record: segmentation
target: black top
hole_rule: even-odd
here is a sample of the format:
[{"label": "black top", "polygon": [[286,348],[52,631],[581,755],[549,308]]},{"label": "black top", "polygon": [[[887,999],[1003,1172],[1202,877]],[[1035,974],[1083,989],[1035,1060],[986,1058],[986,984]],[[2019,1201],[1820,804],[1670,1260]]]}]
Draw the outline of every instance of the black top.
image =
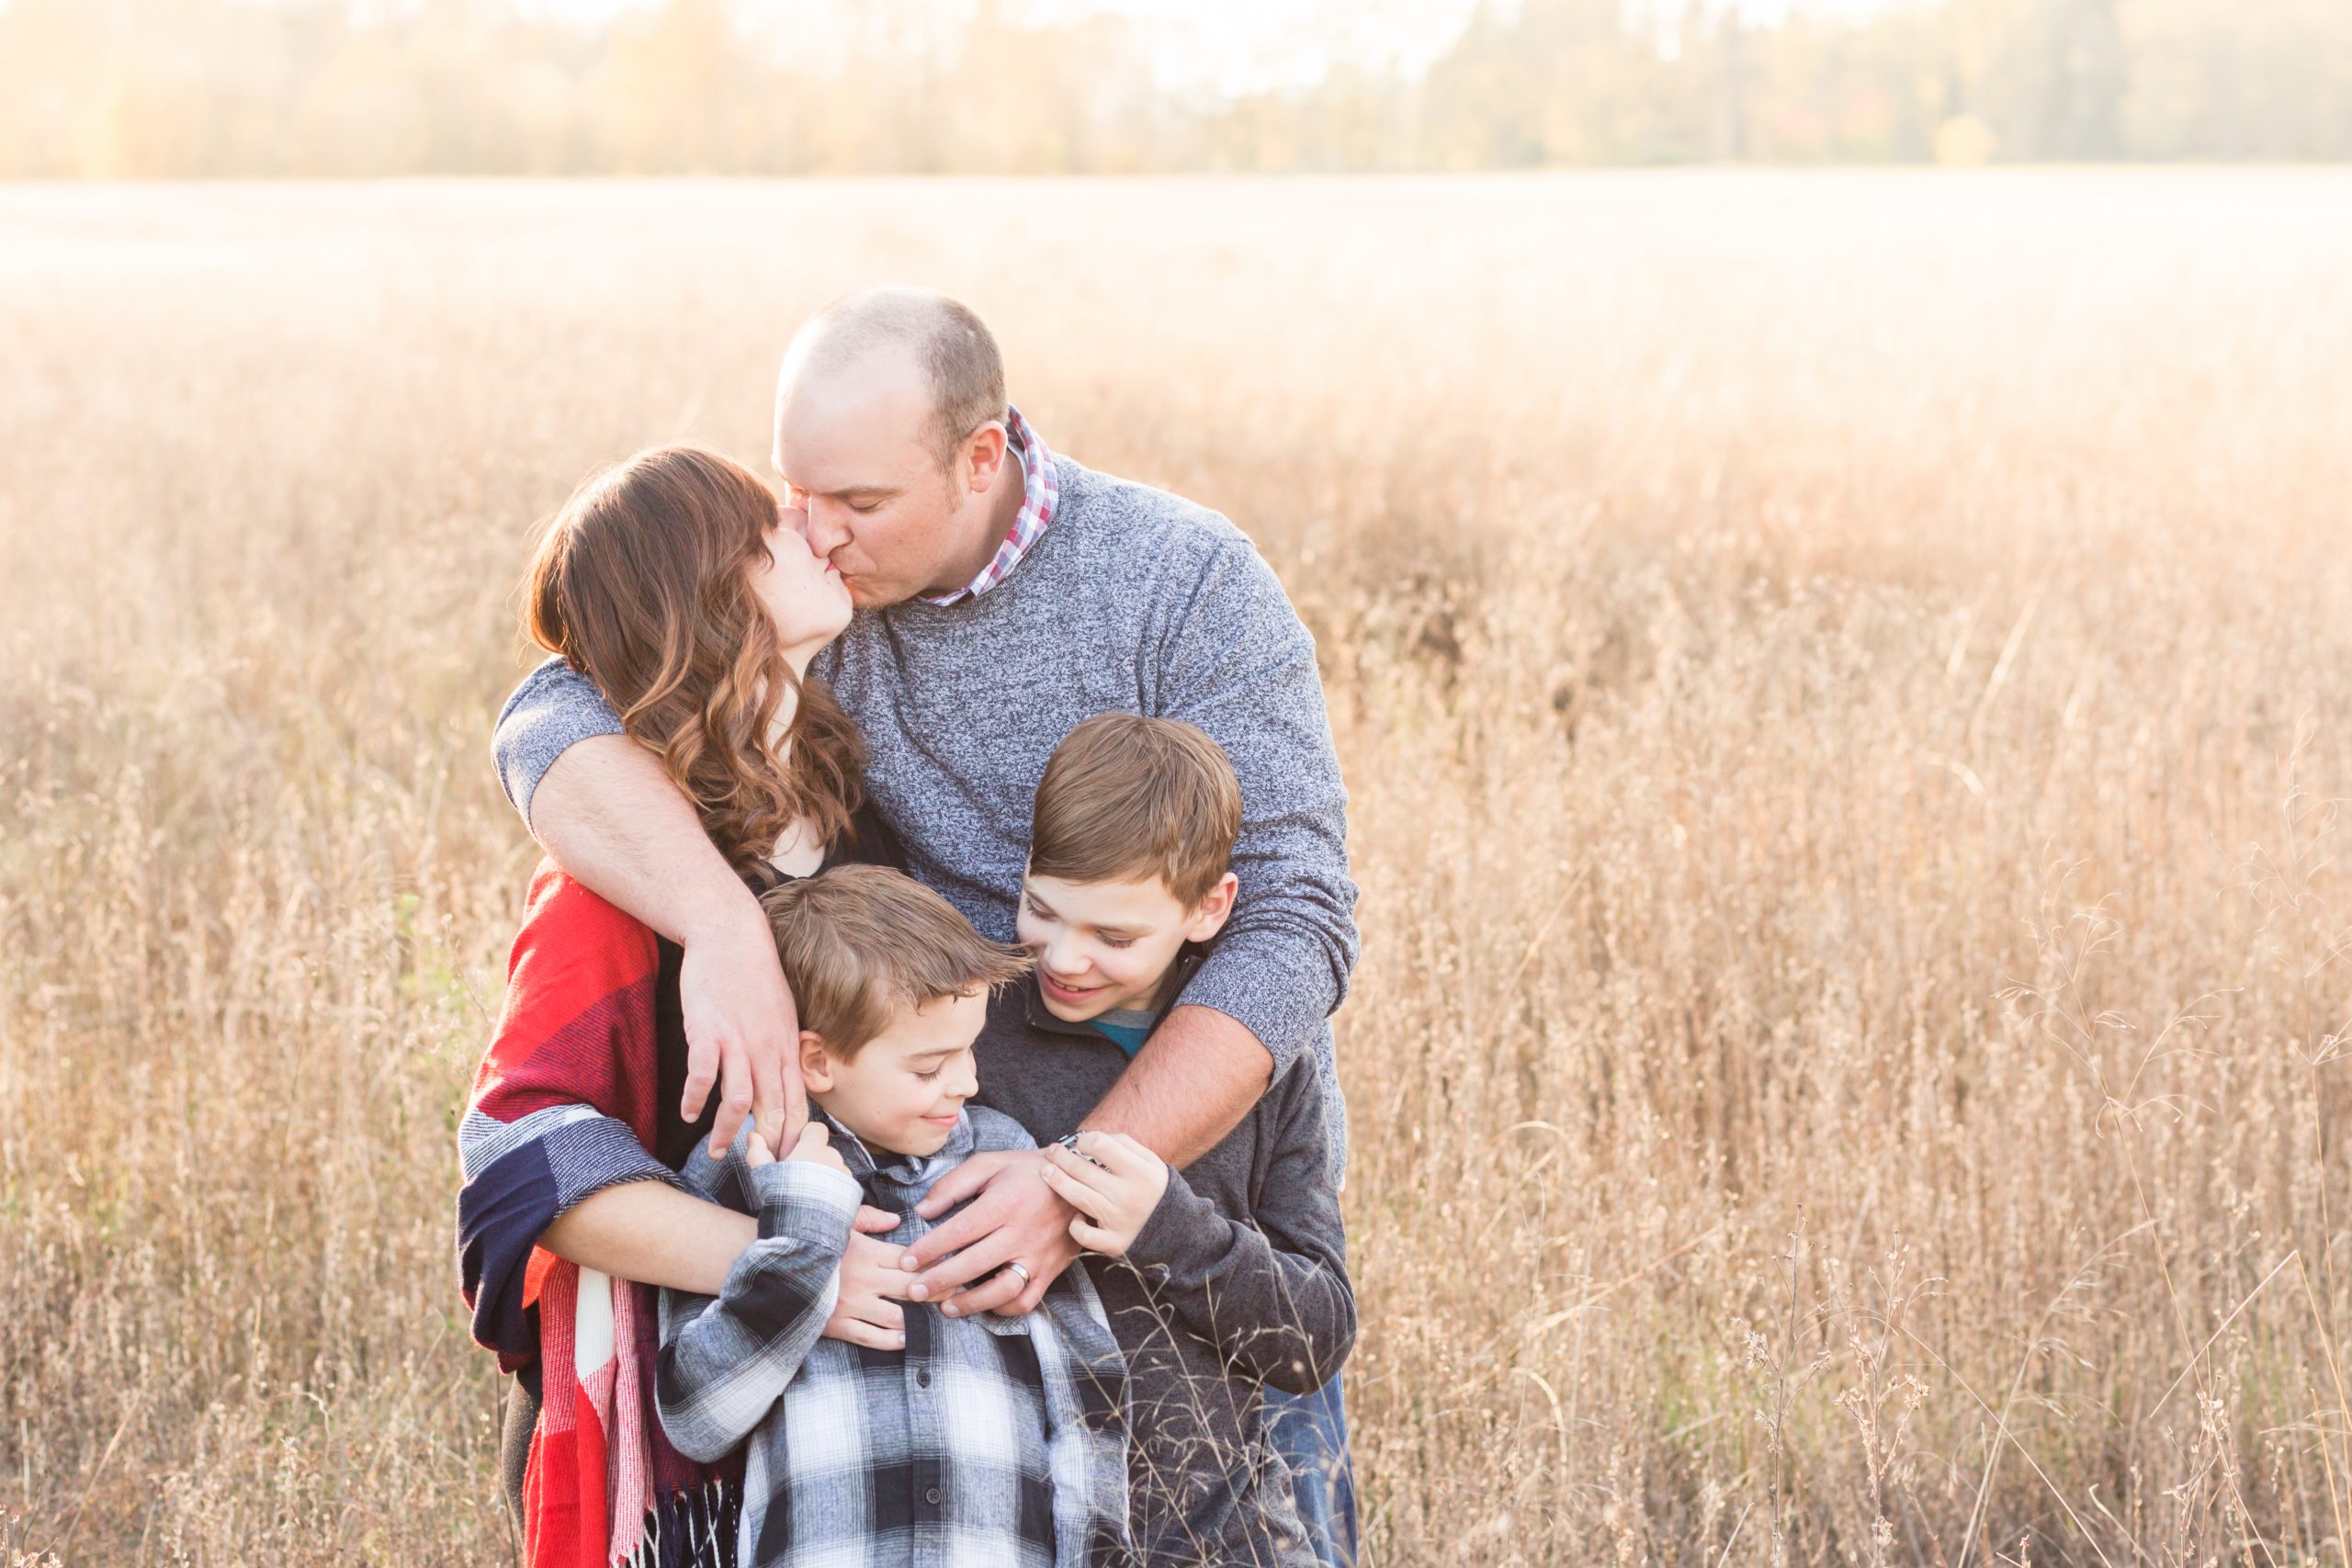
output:
[{"label": "black top", "polygon": [[[1355,1314],[1317,1063],[1310,1053],[1280,1072],[1258,1104],[1207,1154],[1170,1179],[1165,1194],[1123,1259],[1089,1256],[1085,1261],[1127,1362],[1131,1508],[1136,1539],[1154,1568],[1249,1562],[1266,1568],[1305,1568],[1315,1557],[1295,1512],[1287,1466],[1268,1442],[1258,1413],[1263,1385],[1302,1393],[1321,1387],[1343,1361],[1354,1339]],[[1057,1020],[1044,1005],[1033,975],[999,992],[977,1043],[979,1103],[1013,1116],[1042,1145],[1077,1129],[1128,1066],[1125,1053],[1091,1025]],[[1185,954],[1172,989],[1190,978],[1198,956]]]}]

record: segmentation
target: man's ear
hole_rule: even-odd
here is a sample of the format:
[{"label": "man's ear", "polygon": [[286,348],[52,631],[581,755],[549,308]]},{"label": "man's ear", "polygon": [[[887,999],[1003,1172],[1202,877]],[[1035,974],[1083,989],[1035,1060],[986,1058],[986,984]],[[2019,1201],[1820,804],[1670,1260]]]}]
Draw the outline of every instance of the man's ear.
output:
[{"label": "man's ear", "polygon": [[833,1064],[821,1037],[813,1031],[804,1030],[799,1034],[799,1061],[804,1089],[810,1092],[827,1092],[832,1088]]},{"label": "man's ear", "polygon": [[969,476],[968,488],[975,492],[984,491],[992,487],[1008,459],[1009,437],[1004,423],[1000,421],[989,421],[966,439],[963,456]]},{"label": "man's ear", "polygon": [[1196,906],[1192,922],[1186,932],[1186,940],[1194,942],[1204,942],[1214,938],[1227,922],[1232,912],[1238,893],[1238,877],[1228,870]]}]

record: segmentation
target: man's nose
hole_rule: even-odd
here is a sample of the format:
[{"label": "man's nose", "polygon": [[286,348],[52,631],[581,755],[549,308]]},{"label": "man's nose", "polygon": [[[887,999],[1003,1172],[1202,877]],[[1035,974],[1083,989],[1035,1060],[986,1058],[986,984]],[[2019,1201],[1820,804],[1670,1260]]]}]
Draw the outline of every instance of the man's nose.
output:
[{"label": "man's nose", "polygon": [[808,496],[804,502],[807,524],[805,533],[811,550],[820,558],[828,557],[850,539],[846,507],[821,497]]}]

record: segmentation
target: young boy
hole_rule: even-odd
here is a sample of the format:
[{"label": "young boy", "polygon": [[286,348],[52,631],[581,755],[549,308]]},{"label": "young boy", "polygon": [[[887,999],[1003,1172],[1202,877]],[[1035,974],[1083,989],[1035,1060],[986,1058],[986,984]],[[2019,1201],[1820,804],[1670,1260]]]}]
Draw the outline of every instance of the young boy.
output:
[{"label": "young boy", "polygon": [[1227,758],[1204,732],[1181,722],[1107,713],[1079,725],[1056,750],[1038,789],[1017,931],[1036,960],[1034,975],[999,996],[978,1043],[983,1102],[1013,1115],[1046,1147],[1046,1181],[1080,1212],[1071,1227],[1127,1360],[1131,1513],[1136,1547],[1149,1564],[1314,1564],[1286,1465],[1269,1442],[1261,1409],[1263,1388],[1311,1394],[1335,1374],[1353,1341],[1355,1317],[1316,1062],[1304,1056],[1217,1146],[1179,1174],[1132,1137],[1078,1129],[1178,996],[1234,908],[1238,882],[1228,865],[1240,818],[1239,788]]},{"label": "young boy", "polygon": [[1009,1117],[965,1104],[976,1089],[973,1045],[992,990],[1026,971],[1019,955],[982,940],[944,899],[895,870],[854,863],[774,889],[763,900],[801,1016],[800,1066],[812,1107],[810,1123],[781,1161],[748,1124],[723,1162],[698,1149],[682,1175],[718,1201],[759,1218],[759,1238],[735,1265],[718,1298],[662,1292],[655,1400],[667,1437],[682,1454],[712,1462],[749,1437],[736,1561],[743,1567],[989,1563],[1013,1568],[1065,1568],[1126,1562],[1125,1448],[1119,1420],[1120,1359],[1087,1280],[1072,1269],[1027,1318],[944,1318],[933,1306],[906,1303],[904,1347],[882,1352],[820,1337],[839,1291],[837,1269],[861,1201],[907,1216],[891,1241],[910,1244],[928,1227],[912,1211],[935,1179],[975,1152],[1035,1146]]}]

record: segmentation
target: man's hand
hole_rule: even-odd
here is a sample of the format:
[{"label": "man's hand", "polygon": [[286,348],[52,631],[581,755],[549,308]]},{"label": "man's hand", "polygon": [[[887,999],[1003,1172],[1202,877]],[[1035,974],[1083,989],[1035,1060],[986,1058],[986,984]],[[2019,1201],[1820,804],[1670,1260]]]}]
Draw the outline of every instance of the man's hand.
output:
[{"label": "man's hand", "polygon": [[[942,1314],[953,1318],[988,1310],[1014,1316],[1034,1310],[1051,1283],[1080,1254],[1069,1226],[1079,1212],[1046,1186],[1044,1156],[1035,1149],[977,1154],[939,1179],[916,1213],[932,1220],[967,1199],[974,1200],[966,1211],[918,1240],[898,1261],[905,1271],[924,1270],[904,1293],[907,1300],[941,1302]],[[1004,1266],[1015,1261],[1027,1271],[1027,1280]],[[972,1282],[1001,1269],[994,1278],[976,1285]]]},{"label": "man's hand", "polygon": [[680,1111],[688,1122],[700,1115],[715,1082],[722,1093],[709,1145],[712,1157],[723,1159],[747,1113],[771,1150],[787,1146],[807,1119],[797,1060],[798,1022],[795,1002],[786,983],[771,931],[755,901],[747,900],[705,929],[686,933],[680,979],[683,1022],[690,1052]]},{"label": "man's hand", "polygon": [[874,1238],[897,1227],[899,1217],[873,1208],[861,1206],[839,1269],[840,1289],[834,1310],[827,1321],[821,1337],[876,1349],[901,1349],[905,1345],[903,1312],[895,1303],[907,1298],[907,1275],[898,1267],[900,1248]]}]

